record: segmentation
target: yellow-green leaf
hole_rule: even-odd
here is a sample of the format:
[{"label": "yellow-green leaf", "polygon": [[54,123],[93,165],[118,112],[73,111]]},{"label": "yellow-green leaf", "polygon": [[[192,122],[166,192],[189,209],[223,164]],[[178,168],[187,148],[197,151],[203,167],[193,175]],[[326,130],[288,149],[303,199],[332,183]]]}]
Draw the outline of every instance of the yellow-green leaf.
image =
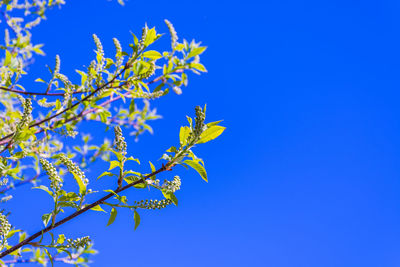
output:
[{"label": "yellow-green leaf", "polygon": [[198,144],[205,143],[214,139],[221,135],[226,128],[221,126],[216,125],[207,129],[200,135],[200,139],[196,142]]},{"label": "yellow-green leaf", "polygon": [[117,215],[117,210],[114,208],[112,208],[109,220],[107,224],[107,226],[111,225],[115,220],[115,219]]},{"label": "yellow-green leaf", "polygon": [[72,172],[73,176],[75,179],[79,187],[79,191],[82,195],[85,191],[86,193],[86,186],[82,180],[82,177],[76,173],[74,172]]},{"label": "yellow-green leaf", "polygon": [[120,162],[116,161],[111,161],[110,164],[110,166],[108,170],[111,170],[115,168],[116,167],[120,167]]},{"label": "yellow-green leaf", "polygon": [[149,50],[151,51],[147,51],[143,53],[143,57],[156,60],[157,59],[161,58],[162,56],[159,52],[154,50]]},{"label": "yellow-green leaf", "polygon": [[116,175],[110,172],[106,171],[102,173],[97,179],[98,179],[104,176],[112,176]]},{"label": "yellow-green leaf", "polygon": [[184,163],[185,163],[194,169],[199,173],[203,180],[206,180],[204,181],[208,182],[207,174],[205,168],[200,164],[199,163],[192,160],[185,160]]},{"label": "yellow-green leaf", "polygon": [[180,142],[181,146],[185,146],[187,144],[187,140],[189,136],[191,131],[189,127],[187,126],[185,126],[180,128],[180,135],[179,133]]},{"label": "yellow-green leaf", "polygon": [[171,200],[174,204],[175,205],[177,206],[178,204],[178,200],[174,194],[175,193],[163,191],[162,192],[165,198]]},{"label": "yellow-green leaf", "polygon": [[199,55],[203,53],[206,49],[208,47],[196,47],[198,48],[193,48],[189,54],[188,53],[187,59],[188,59],[197,55]]},{"label": "yellow-green leaf", "polygon": [[139,214],[136,210],[135,208],[134,213],[134,219],[135,225],[134,229],[136,230],[140,223],[140,218]]},{"label": "yellow-green leaf", "polygon": [[91,208],[91,210],[98,211],[107,212],[103,209],[102,209],[100,205],[96,205],[95,207]]},{"label": "yellow-green leaf", "polygon": [[4,51],[6,52],[6,56],[3,64],[5,65],[3,66],[7,66],[11,63],[12,55],[8,50]]}]

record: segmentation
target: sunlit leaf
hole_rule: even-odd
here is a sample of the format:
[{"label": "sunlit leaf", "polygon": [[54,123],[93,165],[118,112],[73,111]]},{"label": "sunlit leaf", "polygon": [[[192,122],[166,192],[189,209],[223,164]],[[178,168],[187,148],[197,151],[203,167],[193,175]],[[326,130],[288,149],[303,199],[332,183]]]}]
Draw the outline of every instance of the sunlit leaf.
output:
[{"label": "sunlit leaf", "polygon": [[107,226],[111,225],[115,220],[115,219],[117,215],[117,210],[114,208],[112,208],[110,215],[109,220],[107,224]]},{"label": "sunlit leaf", "polygon": [[184,163],[185,163],[197,171],[203,179],[204,180],[207,182],[208,182],[207,174],[205,168],[197,162],[192,160],[185,160]]}]

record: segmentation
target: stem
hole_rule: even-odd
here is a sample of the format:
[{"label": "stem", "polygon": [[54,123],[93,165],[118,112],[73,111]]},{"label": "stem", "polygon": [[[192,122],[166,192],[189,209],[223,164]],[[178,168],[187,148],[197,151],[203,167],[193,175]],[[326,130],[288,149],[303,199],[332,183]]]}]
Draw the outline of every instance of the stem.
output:
[{"label": "stem", "polygon": [[[38,237],[44,234],[69,221],[96,206],[103,203],[106,200],[114,196],[114,193],[110,193],[105,196],[77,211],[65,218],[57,222],[53,225],[51,225],[39,231],[22,241],[16,245],[4,251],[0,255],[0,259],[6,256],[20,248],[26,245]],[[145,182],[149,178],[169,169],[170,171],[171,165],[168,163],[164,165],[159,169],[147,175],[141,179],[125,186],[117,189],[113,192],[117,193],[121,192],[133,186]]]},{"label": "stem", "polygon": [[134,206],[125,205],[115,204],[104,202],[102,203],[105,205],[107,205],[113,207],[128,208],[132,209],[133,208],[138,208],[138,206],[132,205]]},{"label": "stem", "polygon": [[[38,178],[39,178],[45,175],[46,174],[42,173],[34,176],[25,180],[23,180],[13,185],[9,185],[5,187],[6,188],[0,190],[0,195],[3,194],[8,191],[15,188],[16,187],[33,182],[34,181]],[[97,152],[91,155],[84,155],[90,158],[91,157],[98,157],[101,153],[99,152]],[[87,163],[87,166],[83,169],[85,169],[90,166],[90,164],[94,163],[94,161],[92,162]],[[85,157],[83,156],[79,158],[78,161],[80,161]]]},{"label": "stem", "polygon": [[[98,87],[92,92],[83,98],[82,100],[78,101],[72,105],[55,114],[40,121],[30,125],[29,128],[32,128],[38,126],[51,120],[61,115],[77,106],[87,100],[99,91],[103,89],[114,82],[117,77],[118,77],[126,71],[130,66],[129,64],[125,64],[124,68],[116,75],[109,81]],[[10,138],[15,134],[13,133],[10,134],[0,139],[0,145],[7,143],[9,138]],[[134,60],[135,60],[137,56],[136,56]]]},{"label": "stem", "polygon": [[[64,96],[64,93],[52,93],[44,92],[46,93],[40,92],[31,92],[19,90],[11,88],[4,87],[0,86],[0,90],[6,91],[19,94],[28,95],[32,95],[49,96]],[[73,92],[73,94],[86,93],[84,92],[76,91],[78,92]]]},{"label": "stem", "polygon": [[0,194],[2,194],[15,187],[23,185],[31,182],[35,180],[41,176],[39,175],[35,175],[35,176],[25,180],[21,181],[20,182],[15,184],[16,185],[9,185],[5,188],[1,190],[0,189]]},{"label": "stem", "polygon": [[[79,114],[64,121],[64,124],[78,119],[90,113],[97,111],[100,108],[92,108]],[[129,91],[121,95],[116,96],[115,98],[111,98],[103,103],[99,104],[99,107],[103,107],[122,98],[122,96],[127,97],[132,93]],[[0,145],[6,144],[9,140],[8,139],[14,134],[12,133],[0,139]],[[40,125],[41,124],[50,120],[58,115],[56,114],[49,118],[41,121],[35,124],[30,126],[29,128]],[[164,75],[162,75],[146,83],[149,85],[164,79]],[[99,90],[104,88],[104,86],[106,86],[111,83],[109,81],[107,84],[103,85],[103,87],[97,89],[93,92],[97,92]],[[122,74],[126,69],[124,69],[126,68],[122,69],[120,73],[113,78],[115,78]],[[170,74],[175,73],[179,73],[183,71],[184,70],[176,70],[175,72],[171,72]],[[76,103],[77,104],[86,100],[86,98]],[[1,153],[8,149],[7,145]],[[34,134],[36,134],[40,133],[44,130],[39,130],[39,131]],[[121,86],[125,85],[125,83],[124,82]],[[71,108],[73,107],[75,106],[71,106]]]}]

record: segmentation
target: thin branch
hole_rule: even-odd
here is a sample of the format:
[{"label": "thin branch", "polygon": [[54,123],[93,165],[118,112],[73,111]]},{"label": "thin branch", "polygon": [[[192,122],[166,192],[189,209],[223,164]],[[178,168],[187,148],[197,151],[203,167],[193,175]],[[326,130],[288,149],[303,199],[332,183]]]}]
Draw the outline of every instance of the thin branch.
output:
[{"label": "thin branch", "polygon": [[[82,100],[78,101],[72,105],[55,114],[40,121],[30,125],[29,128],[32,128],[38,126],[51,120],[61,115],[77,106],[87,100],[99,91],[107,87],[108,85],[113,83],[117,77],[118,77],[126,71],[130,66],[131,65],[127,63],[121,71],[110,80],[97,88],[92,92],[83,98]],[[15,133],[12,133],[0,139],[0,145],[2,145],[8,143],[14,134]],[[4,152],[8,147],[8,144],[4,150],[0,152]]]},{"label": "thin branch", "polygon": [[[127,97],[132,93],[129,91],[121,95],[119,95],[104,102],[98,105],[98,107],[94,108],[84,111],[79,114],[75,116],[65,120],[63,123],[65,124],[72,121],[76,120],[87,115],[88,114],[95,112],[101,107],[103,107],[112,103],[122,98],[123,97]],[[163,79],[164,77],[164,75],[162,75],[158,77],[148,82],[147,81],[147,85],[154,83]],[[44,130],[39,130],[39,131],[34,134],[36,134],[41,132]],[[121,85],[119,86],[121,87],[125,85],[125,83]],[[1,142],[0,140],[0,144],[1,146]]]},{"label": "thin branch", "polygon": [[33,182],[35,180],[41,176],[41,175],[38,174],[30,178],[19,182],[13,185],[9,185],[3,189],[0,190],[0,194],[2,194],[16,187],[29,183]]},{"label": "thin branch", "polygon": [[[16,258],[12,260],[3,261],[4,264],[23,263],[36,263],[38,262],[33,259],[20,259]],[[58,257],[60,258],[54,257],[52,257],[52,260],[58,262],[63,262],[69,264],[71,264],[71,261],[76,260],[80,255],[70,258],[69,256],[63,257]]]},{"label": "thin branch", "polygon": [[[79,210],[75,212],[69,216],[59,221],[53,225],[49,225],[49,226],[39,231],[22,241],[16,245],[4,251],[0,255],[0,259],[6,256],[20,248],[28,244],[35,239],[44,234],[63,224],[67,222],[98,205],[102,204],[104,201],[114,196],[114,193],[110,193],[103,197]],[[164,165],[159,169],[147,175],[141,179],[127,185],[123,187],[118,188],[113,192],[117,193],[121,192],[140,183],[144,183],[147,179],[167,170],[171,170],[172,165],[173,164],[169,162],[165,165]]]},{"label": "thin branch", "polygon": [[[0,90],[6,91],[19,94],[27,95],[31,95],[48,96],[63,96],[66,94],[62,93],[58,93],[38,92],[31,92],[19,90],[11,88],[4,87],[0,86]],[[73,94],[86,93],[81,91],[75,91],[77,92],[73,92]]]},{"label": "thin branch", "polygon": [[[86,111],[84,111],[77,115],[65,120],[64,123],[65,124],[72,121],[76,120],[88,114],[96,111],[101,107],[103,107],[122,98],[123,97],[127,97],[132,93],[129,91],[127,92],[110,99],[98,105],[99,107],[93,108]],[[103,89],[109,84],[117,77],[121,75],[126,69],[126,64],[124,68],[125,69],[122,69],[120,73],[113,78],[113,80],[103,85],[103,87],[98,88],[90,95],[89,95],[79,102],[75,103],[75,105],[70,107],[70,109],[72,108],[81,102],[85,101],[85,100],[93,94],[101,89]],[[29,128],[40,125],[41,124],[50,120],[55,117],[56,117],[66,111],[66,110],[61,112],[30,126],[29,127]],[[8,135],[0,139],[0,145],[6,144],[9,141],[8,138],[12,137],[13,133]],[[165,79],[164,75],[161,75],[156,78],[146,83],[149,85],[159,81]],[[183,69],[179,69],[171,73],[180,73],[184,71]],[[7,145],[1,152],[0,150],[0,154],[9,148],[8,147]],[[44,131],[43,129],[39,130],[34,134],[36,134],[40,133]],[[115,88],[120,88],[126,84],[127,83],[124,83],[117,87]]]},{"label": "thin branch", "polygon": [[[0,194],[2,194],[10,190],[15,188],[32,182],[41,177],[45,175],[43,172],[25,180],[20,181],[17,183],[13,185],[9,185],[4,188],[0,190]],[[79,162],[82,161],[86,156],[89,158],[94,157],[98,157],[101,153],[99,152],[97,152],[91,155],[85,155],[76,160]],[[91,161],[87,163],[86,167],[83,168],[83,170],[87,169],[91,164],[95,162],[96,161]]]}]

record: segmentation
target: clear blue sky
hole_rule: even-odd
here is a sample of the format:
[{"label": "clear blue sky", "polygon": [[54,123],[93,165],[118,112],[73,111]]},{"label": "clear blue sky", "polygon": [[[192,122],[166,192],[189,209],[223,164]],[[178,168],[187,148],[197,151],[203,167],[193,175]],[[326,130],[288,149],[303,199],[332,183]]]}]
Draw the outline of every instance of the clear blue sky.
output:
[{"label": "clear blue sky", "polygon": [[[178,129],[195,105],[208,103],[208,118],[212,120],[223,119],[227,130],[220,139],[198,148],[198,152],[206,161],[210,182],[205,184],[195,172],[179,170],[183,183],[182,189],[177,195],[181,205],[157,212],[142,212],[142,225],[134,232],[132,213],[121,213],[113,225],[106,228],[107,217],[91,213],[59,229],[74,236],[89,234],[95,241],[95,248],[101,252],[92,258],[96,267],[127,266],[221,267],[225,266],[318,267],[389,267],[400,266],[400,47],[400,4],[396,1],[172,1],[128,1],[125,7],[103,0],[68,1],[62,9],[49,12],[47,21],[34,30],[34,41],[45,43],[46,57],[38,57],[31,72],[39,76],[46,71],[45,64],[52,64],[55,55],[60,53],[63,73],[74,75],[74,70],[90,62],[94,55],[91,34],[96,33],[102,40],[107,52],[113,53],[112,37],[118,37],[125,47],[131,39],[130,30],[138,33],[145,22],[167,33],[163,18],[172,21],[180,37],[202,41],[208,48],[202,59],[210,72],[199,77],[192,75],[188,87],[181,96],[171,95],[153,103],[164,118],[153,123],[155,135],[145,134],[138,143],[129,140],[129,152],[145,161],[158,159],[164,150],[177,142]],[[37,208],[30,199],[20,192],[14,196],[13,205],[24,203],[26,211],[12,215],[15,222],[33,232],[41,227],[40,212],[48,211],[46,204]],[[46,196],[36,193],[35,198],[50,202]],[[162,42],[168,46],[169,41],[167,35]],[[100,164],[95,166],[100,171],[105,165]]]}]

